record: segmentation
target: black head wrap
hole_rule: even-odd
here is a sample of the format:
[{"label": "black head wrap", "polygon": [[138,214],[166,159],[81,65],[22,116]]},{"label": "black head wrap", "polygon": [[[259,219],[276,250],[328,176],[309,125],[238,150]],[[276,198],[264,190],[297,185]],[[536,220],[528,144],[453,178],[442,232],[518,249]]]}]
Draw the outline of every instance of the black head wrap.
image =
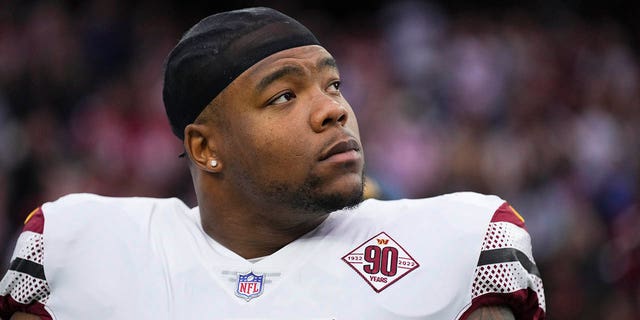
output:
[{"label": "black head wrap", "polygon": [[163,99],[167,115],[174,134],[179,138],[184,139],[184,128],[195,120],[205,107],[240,74],[264,58],[283,50],[306,45],[319,45],[318,41],[308,29],[296,20],[274,9],[258,7],[218,13],[205,18],[192,27],[182,38],[169,55],[166,62],[164,78]]}]

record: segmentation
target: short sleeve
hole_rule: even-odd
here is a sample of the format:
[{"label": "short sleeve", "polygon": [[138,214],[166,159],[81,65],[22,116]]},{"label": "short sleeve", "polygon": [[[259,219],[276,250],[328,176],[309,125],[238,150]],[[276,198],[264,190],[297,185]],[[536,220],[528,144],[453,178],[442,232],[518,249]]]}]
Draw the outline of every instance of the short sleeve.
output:
[{"label": "short sleeve", "polygon": [[532,254],[531,239],[525,227],[524,220],[515,209],[505,202],[495,212],[489,224],[484,238],[480,255],[476,268],[471,291],[472,299],[471,305],[460,318],[465,319],[474,311],[482,306],[497,305],[504,305],[510,307],[517,319],[530,320],[545,319],[545,300],[542,280]]},{"label": "short sleeve", "polygon": [[44,272],[43,262],[44,250],[43,234],[44,224],[44,216],[41,209],[37,208],[27,218],[23,229],[18,239],[8,270],[0,282],[0,319],[8,319],[16,312],[24,312],[39,316],[43,319],[52,319],[45,307],[50,291]]}]

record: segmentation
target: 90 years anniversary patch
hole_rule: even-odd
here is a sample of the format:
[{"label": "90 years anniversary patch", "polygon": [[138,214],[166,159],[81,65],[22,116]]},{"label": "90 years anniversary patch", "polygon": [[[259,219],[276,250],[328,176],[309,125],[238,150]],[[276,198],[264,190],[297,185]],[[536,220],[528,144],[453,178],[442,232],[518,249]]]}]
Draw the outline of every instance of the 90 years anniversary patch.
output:
[{"label": "90 years anniversary patch", "polygon": [[407,274],[419,267],[419,263],[399,244],[383,231],[368,240],[343,257],[342,260],[348,264],[378,293],[391,285]]}]

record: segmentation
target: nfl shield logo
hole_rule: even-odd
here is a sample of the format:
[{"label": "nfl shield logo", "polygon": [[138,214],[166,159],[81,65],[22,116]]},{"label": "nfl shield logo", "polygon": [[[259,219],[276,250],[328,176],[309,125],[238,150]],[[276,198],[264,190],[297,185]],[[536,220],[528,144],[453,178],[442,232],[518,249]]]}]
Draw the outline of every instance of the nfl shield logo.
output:
[{"label": "nfl shield logo", "polygon": [[236,295],[248,301],[253,298],[257,297],[262,294],[263,290],[263,281],[264,275],[257,275],[251,272],[247,274],[239,274],[238,279],[236,291]]}]

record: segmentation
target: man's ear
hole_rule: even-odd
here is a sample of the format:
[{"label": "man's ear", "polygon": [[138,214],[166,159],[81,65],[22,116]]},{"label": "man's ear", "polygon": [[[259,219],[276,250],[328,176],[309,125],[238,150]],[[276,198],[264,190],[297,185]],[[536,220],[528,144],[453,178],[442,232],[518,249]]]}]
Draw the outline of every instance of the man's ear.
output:
[{"label": "man's ear", "polygon": [[203,124],[190,124],[186,126],[184,133],[184,147],[191,160],[196,166],[202,170],[207,171],[212,173],[219,172],[222,166],[221,162],[216,153],[216,144],[213,138],[213,131],[210,126]]}]

